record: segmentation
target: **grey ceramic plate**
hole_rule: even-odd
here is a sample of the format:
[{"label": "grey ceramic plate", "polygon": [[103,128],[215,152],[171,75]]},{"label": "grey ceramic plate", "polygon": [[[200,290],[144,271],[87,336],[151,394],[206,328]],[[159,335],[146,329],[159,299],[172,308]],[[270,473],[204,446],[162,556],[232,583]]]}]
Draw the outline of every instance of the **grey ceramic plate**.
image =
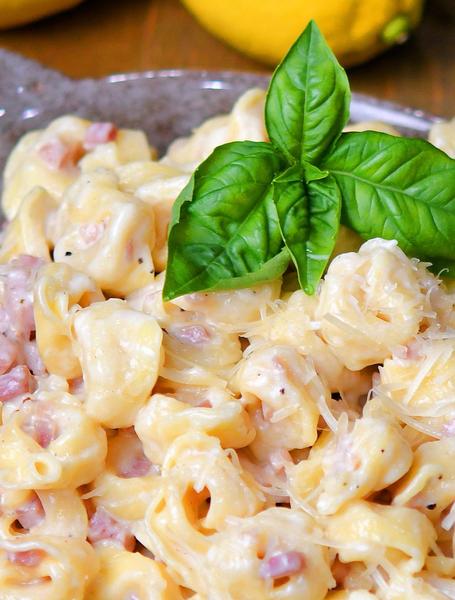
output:
[{"label": "grey ceramic plate", "polygon": [[[4,165],[5,159],[18,138],[27,131],[44,126],[51,120],[65,113],[72,113],[92,119],[113,121],[122,126],[145,129],[152,144],[162,151],[174,138],[188,133],[203,120],[213,115],[229,111],[238,96],[252,86],[267,87],[269,78],[265,75],[224,71],[198,71],[176,70],[158,71],[113,75],[104,79],[72,80],[56,72],[8,51],[0,50],[0,170]],[[438,118],[413,109],[403,107],[358,94],[353,94],[351,117],[353,122],[372,119],[380,120],[395,126],[405,135],[425,136],[429,128]]]}]

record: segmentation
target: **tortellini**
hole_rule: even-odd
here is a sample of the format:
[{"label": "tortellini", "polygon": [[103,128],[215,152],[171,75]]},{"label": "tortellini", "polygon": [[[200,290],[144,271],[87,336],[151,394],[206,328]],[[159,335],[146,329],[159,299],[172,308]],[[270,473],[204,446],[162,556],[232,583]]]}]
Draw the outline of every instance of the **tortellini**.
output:
[{"label": "tortellini", "polygon": [[21,255],[29,255],[38,257],[50,261],[50,250],[52,246],[51,237],[51,225],[55,210],[55,201],[43,187],[35,187],[26,194],[20,204],[17,214],[7,227],[0,252],[0,262],[6,262]]},{"label": "tortellini", "polygon": [[81,376],[82,372],[79,361],[74,351],[70,328],[70,318],[74,307],[84,308],[92,303],[104,300],[104,296],[96,284],[86,275],[73,269],[68,265],[60,263],[50,263],[40,270],[34,289],[34,316],[36,327],[36,338],[39,351],[44,364],[49,372],[70,379]]},{"label": "tortellini", "polygon": [[94,600],[124,600],[128,598],[139,598],[143,600],[183,600],[183,596],[178,587],[167,572],[163,564],[137,553],[133,553],[110,546],[102,546],[96,549],[100,564],[100,568],[96,577],[88,588],[88,597]]},{"label": "tortellini", "polygon": [[153,209],[155,242],[152,251],[153,264],[158,272],[165,269],[167,261],[167,237],[172,207],[175,200],[189,180],[189,174],[157,161],[137,161],[120,167],[115,171],[118,175],[120,189],[129,193],[134,194],[137,198],[146,203]]},{"label": "tortellini", "polygon": [[138,410],[143,406],[150,395],[157,378],[161,360],[161,350],[162,332],[154,318],[129,308],[124,300],[111,299],[104,302],[99,302],[75,312],[72,323],[72,328],[76,354],[80,361],[84,380],[85,398],[85,408],[88,414],[106,427],[116,428],[133,426]]},{"label": "tortellini", "polygon": [[[224,448],[240,448],[249,445],[256,435],[248,414],[242,404],[228,395],[226,399],[213,405],[203,406],[193,406],[169,396],[155,393],[150,399],[147,405],[140,410],[137,417],[135,427],[137,433],[144,445],[144,451],[151,461],[159,464],[163,462],[166,452],[174,440],[189,430],[200,431],[208,434],[217,437]],[[209,393],[209,398],[214,396]]]},{"label": "tortellini", "polygon": [[453,385],[453,379],[455,372],[455,348],[453,339],[435,339],[420,337],[405,349],[404,353],[399,352],[385,361],[380,370],[380,378],[375,389],[375,397],[385,410],[390,411],[405,422],[412,423],[423,431],[435,432],[439,435],[452,435],[455,430],[455,395]]},{"label": "tortellini", "polygon": [[325,402],[329,394],[328,389],[317,375],[311,362],[305,359],[291,346],[274,346],[255,350],[242,361],[231,385],[242,393],[251,395],[251,406],[250,410],[256,430],[256,436],[251,444],[252,451],[260,458],[267,458],[272,448],[284,448],[289,449],[310,447],[316,441],[319,416],[318,406]]},{"label": "tortellini", "polygon": [[108,441],[108,451],[105,469],[92,483],[93,490],[87,494],[93,501],[96,506],[100,506],[115,517],[124,520],[133,521],[144,518],[147,507],[154,495],[159,491],[159,470],[145,455],[140,441],[131,429],[124,429],[118,431],[117,435],[111,437]]},{"label": "tortellini", "polygon": [[296,503],[300,500],[305,503],[310,497],[319,514],[333,514],[351,500],[365,497],[390,485],[401,478],[409,470],[412,460],[412,449],[394,422],[383,418],[364,417],[355,421],[352,431],[344,431],[341,423],[338,432],[324,434],[313,447],[307,460],[288,467],[288,474],[291,494]]},{"label": "tortellini", "polygon": [[340,255],[333,260],[329,267],[323,283],[315,315],[321,324],[321,333],[333,352],[348,369],[359,370],[369,365],[380,363],[391,356],[393,348],[399,345],[405,345],[417,334],[424,315],[425,292],[420,283],[420,271],[417,265],[407,259],[395,242],[376,239],[364,243],[358,253],[349,253]]},{"label": "tortellini", "polygon": [[42,536],[35,535],[28,540],[26,536],[13,540],[0,540],[0,590],[7,590],[7,598],[13,600],[47,600],[54,598],[64,600],[82,600],[86,597],[87,585],[96,575],[98,568],[98,561],[94,549],[85,539],[76,537]]},{"label": "tortellini", "polygon": [[231,518],[224,530],[211,537],[198,536],[189,542],[185,537],[178,536],[175,527],[177,523],[172,521],[172,514],[162,509],[160,500],[155,506],[151,506],[148,516],[148,530],[159,556],[176,572],[181,580],[187,582],[203,596],[226,597],[240,600],[270,598],[284,598],[316,600],[324,598],[328,588],[334,585],[325,549],[311,542],[314,525],[311,519],[300,511],[278,508],[270,508],[254,516],[242,519]]},{"label": "tortellini", "polygon": [[377,504],[363,500],[357,500],[348,504],[345,508],[334,515],[326,517],[326,534],[330,544],[338,548],[339,557],[343,562],[362,561],[370,565],[378,565],[385,561],[389,561],[409,573],[416,573],[423,568],[426,555],[436,539],[436,532],[428,519],[418,511],[410,508]]},{"label": "tortellini", "polygon": [[242,470],[233,451],[224,450],[217,438],[193,431],[178,437],[168,450],[161,470],[163,486],[158,497],[162,494],[169,509],[174,515],[178,511],[186,515],[189,536],[196,535],[201,531],[219,530],[224,528],[226,519],[231,516],[251,516],[263,508],[264,498],[256,483],[249,473]]},{"label": "tortellini", "polygon": [[117,180],[113,172],[101,170],[83,176],[66,192],[56,216],[54,236],[55,242],[54,259],[59,262],[65,262],[74,268],[84,272],[94,279],[101,289],[115,295],[126,295],[135,289],[153,281],[154,267],[151,253],[154,243],[154,217],[152,208],[133,196],[120,191],[117,187]]},{"label": "tortellini", "polygon": [[267,137],[263,117],[265,94],[263,90],[257,89],[251,89],[239,98],[230,114],[216,117],[207,121],[201,126],[189,137],[175,140],[169,147],[163,161],[165,163],[191,173],[218,145],[236,140],[266,141]]},{"label": "tortellini", "polygon": [[0,487],[30,490],[57,489],[80,486],[93,480],[103,468],[107,449],[106,435],[104,430],[90,418],[77,402],[72,403],[37,401],[26,401],[21,409],[13,414],[0,428]]},{"label": "tortellini", "polygon": [[440,440],[431,441],[423,444],[416,449],[411,469],[394,490],[394,504],[411,506],[424,511],[431,520],[437,520],[445,509],[453,503],[455,496],[455,437],[448,437]]},{"label": "tortellini", "polygon": [[316,327],[314,314],[316,307],[315,298],[307,296],[303,291],[299,290],[271,305],[270,312],[266,313],[265,317],[253,324],[247,329],[246,334],[253,348],[262,344],[287,345],[295,347],[300,354],[311,356],[318,374],[323,377],[333,391],[339,391],[343,373],[344,366],[341,360],[337,358],[331,349],[318,334]]},{"label": "tortellini", "polygon": [[200,292],[188,295],[176,299],[172,302],[186,311],[190,310],[203,314],[207,321],[217,324],[234,326],[239,329],[246,326],[250,323],[259,320],[269,304],[279,298],[281,285],[280,279],[271,282],[244,289],[224,291],[216,291],[209,293]]},{"label": "tortellini", "polygon": [[36,186],[41,186],[57,201],[59,201],[67,187],[75,181],[79,174],[77,163],[83,152],[82,144],[90,122],[70,115],[55,120],[44,130],[31,132],[25,135],[16,146],[8,159],[4,173],[4,187],[2,199],[2,208],[7,218],[11,220],[16,216],[23,198],[29,192]]}]

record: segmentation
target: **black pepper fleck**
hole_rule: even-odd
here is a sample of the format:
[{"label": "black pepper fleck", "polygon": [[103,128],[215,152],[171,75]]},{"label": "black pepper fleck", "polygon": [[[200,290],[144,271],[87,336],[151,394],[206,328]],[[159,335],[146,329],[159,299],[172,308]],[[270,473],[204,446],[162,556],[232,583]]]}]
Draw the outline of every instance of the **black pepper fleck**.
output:
[{"label": "black pepper fleck", "polygon": [[425,507],[429,510],[434,510],[436,507],[436,503],[432,503],[430,504],[429,504]]},{"label": "black pepper fleck", "polygon": [[381,453],[384,453],[385,451],[385,449],[381,449]]},{"label": "black pepper fleck", "polygon": [[143,258],[138,258],[138,263],[141,264],[143,263]]},{"label": "black pepper fleck", "polygon": [[283,395],[285,392],[285,388],[280,388],[279,392]]},{"label": "black pepper fleck", "polygon": [[65,254],[65,256],[71,256],[72,254],[72,252],[70,251],[66,251]]}]

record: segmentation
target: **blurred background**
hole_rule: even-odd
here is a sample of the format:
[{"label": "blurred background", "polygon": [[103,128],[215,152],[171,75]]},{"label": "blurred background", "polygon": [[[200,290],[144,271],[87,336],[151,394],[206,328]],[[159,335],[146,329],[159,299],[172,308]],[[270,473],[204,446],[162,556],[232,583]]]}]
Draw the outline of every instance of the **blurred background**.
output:
[{"label": "blurred background", "polygon": [[[0,46],[37,60],[74,78],[97,77],[117,72],[181,68],[247,70],[259,72],[270,71],[285,47],[295,38],[310,10],[316,10],[318,23],[342,62],[349,67],[349,77],[354,90],[422,109],[449,118],[455,111],[455,0],[427,0],[420,16],[422,0],[326,0],[322,8],[321,1],[299,0],[186,0],[187,7],[177,0],[86,0],[80,3],[75,0],[0,0]],[[32,18],[38,12],[64,11],[15,28],[9,26]]]}]

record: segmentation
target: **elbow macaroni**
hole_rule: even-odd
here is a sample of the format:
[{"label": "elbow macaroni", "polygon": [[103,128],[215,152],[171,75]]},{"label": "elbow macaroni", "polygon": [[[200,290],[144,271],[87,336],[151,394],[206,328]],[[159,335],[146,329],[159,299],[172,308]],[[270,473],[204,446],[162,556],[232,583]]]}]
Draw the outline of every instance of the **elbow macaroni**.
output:
[{"label": "elbow macaroni", "polygon": [[[164,303],[162,295],[167,257],[167,234],[173,203],[188,181],[192,170],[219,144],[238,139],[267,140],[263,120],[264,92],[252,89],[240,98],[230,114],[209,120],[187,138],[175,141],[160,160],[142,133],[67,115],[23,137],[12,153],[5,168],[2,207],[8,220],[0,248],[0,599],[11,600],[416,600],[455,598],[455,422],[454,297],[423,263],[405,256],[395,242],[377,239],[363,243],[344,229],[320,289],[310,298],[299,289],[292,275],[247,289],[194,293]],[[431,134],[438,144],[450,150],[450,125],[436,125]],[[383,124],[355,125],[383,129]]]}]

